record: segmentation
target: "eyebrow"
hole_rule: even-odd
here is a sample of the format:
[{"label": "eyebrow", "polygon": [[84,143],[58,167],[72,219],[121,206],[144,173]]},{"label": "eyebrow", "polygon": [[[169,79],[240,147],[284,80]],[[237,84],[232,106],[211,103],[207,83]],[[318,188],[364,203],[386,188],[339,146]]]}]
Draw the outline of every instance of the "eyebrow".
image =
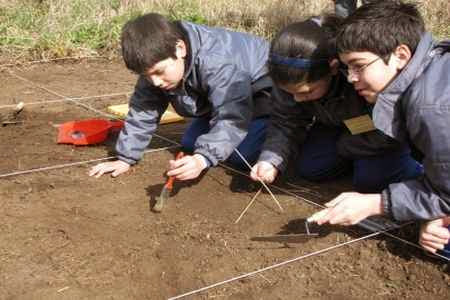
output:
[{"label": "eyebrow", "polygon": [[163,67],[154,67],[150,69],[149,68],[148,73],[152,74],[162,72],[162,70],[165,68]]},{"label": "eyebrow", "polygon": [[345,64],[349,65],[347,64],[352,64],[359,61],[364,60],[364,58],[354,58],[352,59]]}]

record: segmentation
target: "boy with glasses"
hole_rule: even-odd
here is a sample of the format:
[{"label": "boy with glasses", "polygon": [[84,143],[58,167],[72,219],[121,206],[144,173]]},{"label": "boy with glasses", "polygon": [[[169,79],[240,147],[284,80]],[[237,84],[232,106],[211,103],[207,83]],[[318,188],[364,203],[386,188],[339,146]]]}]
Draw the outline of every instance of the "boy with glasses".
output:
[{"label": "boy with glasses", "polygon": [[423,20],[415,5],[398,1],[381,1],[367,4],[360,7],[345,21],[339,32],[337,45],[340,58],[347,67],[348,79],[359,93],[370,103],[375,103],[373,111],[373,119],[375,126],[386,134],[400,141],[408,141],[414,144],[423,156],[424,176],[417,179],[391,184],[379,194],[344,193],[327,204],[328,208],[311,218],[320,224],[327,223],[348,225],[357,223],[368,216],[382,214],[389,216],[398,221],[417,220],[435,220],[425,223],[422,227],[420,242],[423,247],[430,251],[442,250],[449,241],[450,187],[450,41],[435,42],[425,28]]}]

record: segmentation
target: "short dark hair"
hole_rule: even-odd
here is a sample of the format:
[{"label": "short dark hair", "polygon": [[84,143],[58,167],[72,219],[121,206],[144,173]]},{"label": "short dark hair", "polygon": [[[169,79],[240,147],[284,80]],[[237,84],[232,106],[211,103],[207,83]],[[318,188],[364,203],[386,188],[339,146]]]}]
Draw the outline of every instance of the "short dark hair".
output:
[{"label": "short dark hair", "polygon": [[[338,27],[341,22],[340,18],[334,15],[327,15],[325,16],[311,18],[305,21],[293,23],[282,29],[275,37],[272,41],[268,63],[269,72],[272,79],[276,84],[295,84],[303,81],[312,82],[319,80],[331,72],[329,63],[332,59],[337,57],[334,38]],[[298,68],[288,62],[292,59],[304,59],[313,65],[309,68]],[[279,63],[274,57],[286,58],[286,63]]]},{"label": "short dark hair", "polygon": [[417,7],[414,3],[406,3],[396,0],[387,0],[383,1],[374,1],[361,6],[344,21],[338,32],[337,43],[338,52],[342,53],[356,51],[369,51],[381,57],[386,62],[390,55],[399,45],[404,44],[409,47],[412,53],[414,53],[425,30],[424,22]]},{"label": "short dark hair", "polygon": [[138,74],[142,74],[158,62],[171,57],[175,59],[176,45],[178,40],[186,41],[185,35],[178,22],[172,22],[160,14],[154,13],[149,13],[127,22],[122,29],[121,39],[122,55],[127,68]]}]

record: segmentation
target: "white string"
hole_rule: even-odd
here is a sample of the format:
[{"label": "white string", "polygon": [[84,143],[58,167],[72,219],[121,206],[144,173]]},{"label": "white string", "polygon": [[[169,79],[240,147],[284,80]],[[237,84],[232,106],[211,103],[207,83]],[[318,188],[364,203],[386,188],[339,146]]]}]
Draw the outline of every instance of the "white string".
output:
[{"label": "white string", "polygon": [[[31,81],[14,73],[10,71],[9,72],[10,74],[37,87],[55,95],[73,103],[86,109],[92,111],[96,113],[114,120],[121,120],[118,116],[107,113],[104,112],[96,109],[88,105],[81,103],[74,98],[67,97],[51,90],[39,85],[38,85]],[[157,134],[153,133],[152,135],[176,145],[181,146],[179,145],[182,145],[175,141],[169,139]]]},{"label": "white string", "polygon": [[[44,87],[42,87],[27,79],[19,76],[15,74],[10,71],[10,74],[33,85],[45,90],[58,96],[73,102],[77,105],[83,106],[87,109],[95,112],[109,117],[118,120],[117,116],[114,116],[95,109],[87,105],[83,105],[77,101],[73,98],[69,98],[59,94]],[[276,186],[272,184],[272,186],[281,191],[291,195],[310,204],[324,208],[324,206],[307,199]],[[381,231],[383,234],[417,248],[423,250],[421,246],[408,241],[394,235],[390,234],[385,231]],[[162,136],[157,134],[152,134],[159,138],[172,143],[173,145],[180,146],[181,144],[168,138]],[[227,166],[221,163],[218,164],[223,167],[245,176],[249,177],[247,174],[234,169]],[[272,196],[282,211],[281,206],[265,183],[262,180],[261,182]],[[252,169],[250,165],[240,153],[237,149],[235,149],[236,153],[240,156],[250,169]],[[450,259],[437,253],[432,253],[433,255],[441,258],[445,260],[450,261]],[[409,222],[399,227],[394,228],[396,229],[410,224],[413,222]],[[170,146],[168,147],[164,147],[168,149],[175,146]],[[76,165],[77,163],[72,164]],[[164,150],[166,149],[160,148]],[[0,178],[2,177],[0,174]]]},{"label": "white string", "polygon": [[[296,194],[290,191],[273,184],[269,185],[275,189],[282,192],[292,196],[307,203],[320,208],[326,208],[326,207],[320,204],[307,199]],[[419,245],[406,240],[394,235],[387,232],[382,232],[382,234],[402,242],[423,251],[424,249]],[[249,177],[246,173],[234,169],[224,164],[220,164],[220,166],[224,168],[244,176]],[[447,261],[450,261],[450,259],[444,256],[437,253],[430,253],[435,256],[443,259]],[[404,226],[409,225],[415,223],[411,221],[403,224],[399,227],[393,228],[394,229],[398,229]],[[367,219],[365,220],[371,223],[374,223]]]},{"label": "white string", "polygon": [[73,98],[67,97],[47,88],[39,85],[23,77],[16,74],[11,71],[9,71],[10,75],[29,83],[36,87],[37,87],[48,92],[57,96],[65,99],[70,102],[87,109],[112,119],[119,119],[117,116],[103,112],[92,107],[88,105],[82,103],[78,101]]},{"label": "white string", "polygon": [[179,295],[172,297],[168,298],[168,300],[173,300],[178,299],[198,293],[218,286],[238,280],[244,278],[272,269],[297,261],[313,256],[321,254],[344,246],[357,242],[370,238],[377,235],[381,234],[383,232],[376,232],[366,236],[348,241],[340,244],[336,245],[314,252],[298,257],[276,264],[267,267],[235,277],[229,279],[224,281],[218,282],[214,284],[195,290]]},{"label": "white string", "polygon": [[45,63],[63,60],[74,60],[93,59],[108,59],[107,57],[101,56],[81,56],[79,57],[64,57],[48,59],[36,60],[32,61],[20,62],[4,64],[0,65],[0,68],[8,67],[12,67],[22,65],[28,65],[32,64]]},{"label": "white string", "polygon": [[[101,161],[113,159],[117,158],[117,156],[108,156],[110,157],[101,158],[90,160],[71,163],[57,165],[45,167],[37,168],[21,171],[11,172],[13,173],[0,174],[0,178],[4,178],[14,176],[32,173],[37,172],[57,169],[74,166],[80,165]],[[179,148],[178,147],[177,145],[171,145],[173,146],[169,146],[156,149],[150,149],[143,152],[144,154],[162,151],[175,148]]]},{"label": "white string", "polygon": [[[128,96],[132,93],[129,92],[127,93],[116,93],[99,95],[82,97],[73,97],[70,99],[77,100],[83,100],[98,99],[111,97],[122,96]],[[24,106],[39,105],[53,103],[67,102],[65,101],[67,101],[66,97],[61,99],[50,100],[44,101],[28,102],[24,102]],[[12,108],[17,106],[17,104],[11,104],[7,105],[4,105],[0,106],[0,109],[7,108]]]}]

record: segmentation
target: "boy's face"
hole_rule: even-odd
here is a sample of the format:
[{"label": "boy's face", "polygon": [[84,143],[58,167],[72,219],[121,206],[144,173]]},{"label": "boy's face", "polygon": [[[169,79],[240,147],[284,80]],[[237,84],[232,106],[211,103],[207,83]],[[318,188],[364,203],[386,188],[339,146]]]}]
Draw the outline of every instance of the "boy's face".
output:
[{"label": "boy's face", "polygon": [[347,79],[353,84],[356,91],[370,103],[375,103],[377,98],[378,94],[384,90],[403,68],[408,62],[411,56],[410,55],[409,49],[398,49],[403,46],[399,46],[390,56],[387,65],[382,58],[371,52],[347,52],[339,54],[341,61],[348,66],[348,74]]},{"label": "boy's face", "polygon": [[177,88],[181,82],[183,78],[185,70],[185,65],[186,49],[185,45],[183,41],[178,41],[176,48],[175,59],[171,57],[160,61],[147,70],[145,77],[155,86],[164,90],[171,90]]}]

